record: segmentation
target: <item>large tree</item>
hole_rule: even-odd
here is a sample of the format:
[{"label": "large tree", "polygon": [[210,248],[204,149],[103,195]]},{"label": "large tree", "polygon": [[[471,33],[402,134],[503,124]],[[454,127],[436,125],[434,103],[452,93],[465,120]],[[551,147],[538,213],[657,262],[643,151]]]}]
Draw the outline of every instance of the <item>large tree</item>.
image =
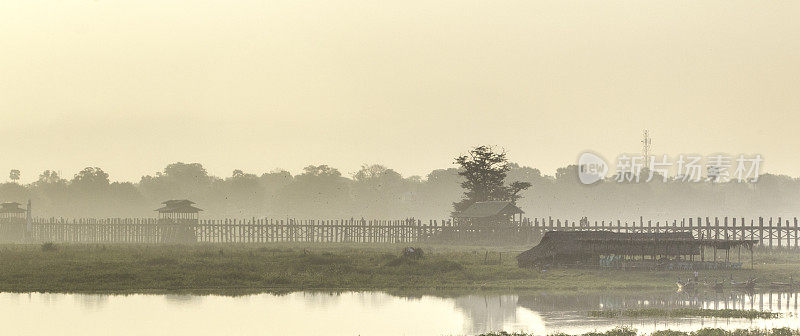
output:
[{"label": "large tree", "polygon": [[178,162],[167,165],[162,172],[158,172],[153,176],[148,175],[142,177],[139,186],[144,195],[155,202],[159,202],[170,199],[190,199],[199,203],[203,202],[210,192],[212,185],[218,178],[210,176],[204,167],[198,163],[189,163]]},{"label": "large tree", "polygon": [[505,181],[508,172],[511,168],[504,151],[496,151],[488,146],[479,146],[470,150],[468,154],[457,157],[454,162],[462,167],[458,174],[465,179],[460,185],[465,189],[464,198],[460,201],[453,204],[456,213],[464,210],[476,202],[491,201],[508,201],[515,203],[521,197],[519,193],[532,185],[528,182],[515,181],[505,186]]},{"label": "large tree", "polygon": [[100,168],[98,167],[86,167],[75,175],[71,182],[71,186],[83,191],[94,193],[105,191],[105,190],[110,184],[109,175]]},{"label": "large tree", "polygon": [[237,169],[233,171],[232,176],[224,179],[220,179],[215,181],[210,192],[212,197],[208,201],[214,200],[213,204],[208,204],[209,209],[214,210],[227,216],[259,216],[264,207],[265,197],[264,188],[260,185],[258,176],[254,174],[246,173],[243,170]]},{"label": "large tree", "polygon": [[19,180],[21,175],[20,171],[16,169],[12,169],[9,174],[9,177],[12,182],[17,183]]},{"label": "large tree", "polygon": [[278,206],[286,216],[311,218],[338,217],[353,215],[350,211],[350,180],[342,176],[338,169],[325,165],[311,166],[304,167],[302,174],[295,176],[291,183],[281,189],[278,195]]},{"label": "large tree", "polygon": [[406,191],[408,191],[408,185],[399,173],[382,165],[376,164],[371,165],[363,165],[359,171],[353,174],[351,185],[351,195],[354,207],[353,212],[365,216],[373,218],[388,218],[408,216],[408,213],[402,210],[402,206],[405,201],[404,196]]}]

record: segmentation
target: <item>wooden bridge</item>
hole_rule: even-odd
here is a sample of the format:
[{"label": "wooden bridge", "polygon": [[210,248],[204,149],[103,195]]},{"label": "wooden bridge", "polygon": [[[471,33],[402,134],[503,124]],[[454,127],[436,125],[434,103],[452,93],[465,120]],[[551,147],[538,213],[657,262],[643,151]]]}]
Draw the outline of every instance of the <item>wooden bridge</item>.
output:
[{"label": "wooden bridge", "polygon": [[694,217],[668,221],[639,220],[633,221],[611,220],[587,221],[547,218],[527,218],[504,227],[466,227],[454,225],[450,219],[424,221],[416,219],[382,220],[352,219],[243,219],[203,219],[180,223],[151,218],[67,219],[59,218],[34,218],[28,223],[25,218],[0,218],[0,241],[87,243],[148,243],[187,242],[173,237],[189,237],[191,242],[232,243],[303,242],[372,243],[442,243],[465,244],[535,244],[546,231],[604,230],[615,232],[671,232],[688,231],[700,239],[759,240],[761,248],[782,249],[800,249],[800,238],[797,218],[770,217],[766,218]]},{"label": "wooden bridge", "polygon": [[778,217],[761,217],[749,219],[742,217],[691,217],[677,220],[657,221],[641,219],[629,222],[620,220],[575,222],[567,220],[535,219],[532,224],[534,231],[539,232],[558,231],[595,230],[606,230],[614,232],[648,233],[667,232],[678,232],[687,231],[692,233],[695,238],[702,239],[747,240],[758,240],[760,247],[773,248],[800,248],[800,238],[797,217],[788,218]]}]

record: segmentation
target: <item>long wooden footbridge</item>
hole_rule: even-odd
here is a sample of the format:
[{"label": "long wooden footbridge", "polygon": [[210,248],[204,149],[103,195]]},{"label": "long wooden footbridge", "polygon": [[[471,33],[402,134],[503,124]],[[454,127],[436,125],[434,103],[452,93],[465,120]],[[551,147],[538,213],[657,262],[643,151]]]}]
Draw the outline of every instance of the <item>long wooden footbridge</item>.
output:
[{"label": "long wooden footbridge", "polygon": [[639,219],[630,221],[618,220],[600,220],[596,221],[544,218],[526,218],[503,226],[491,227],[458,226],[450,219],[433,220],[405,219],[390,220],[370,219],[279,219],[258,218],[236,219],[199,219],[178,221],[150,218],[67,219],[61,218],[0,218],[0,241],[87,243],[153,243],[176,242],[239,243],[292,242],[381,243],[442,243],[465,244],[525,244],[536,243],[546,231],[606,230],[614,232],[628,232],[647,233],[688,231],[700,239],[757,240],[761,248],[778,249],[800,249],[800,238],[797,217],[763,217],[753,218],[729,217],[694,217],[664,221]]}]

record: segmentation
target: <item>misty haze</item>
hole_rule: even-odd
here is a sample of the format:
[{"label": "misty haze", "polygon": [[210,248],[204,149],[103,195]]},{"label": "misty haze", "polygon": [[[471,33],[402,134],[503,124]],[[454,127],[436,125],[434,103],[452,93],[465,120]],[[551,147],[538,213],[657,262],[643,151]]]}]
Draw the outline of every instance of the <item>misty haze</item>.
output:
[{"label": "misty haze", "polygon": [[249,0],[219,1],[8,0],[0,2],[0,269],[0,330],[9,335],[262,335],[669,336],[800,335],[800,141],[794,136],[800,121],[800,2],[694,1],[323,1]]},{"label": "misty haze", "polygon": [[[115,181],[102,168],[88,167],[70,176],[62,177],[50,169],[38,174],[36,181],[27,184],[10,181],[0,185],[0,199],[21,202],[31,199],[40,217],[150,217],[162,201],[172,199],[190,199],[202,205],[204,218],[257,217],[400,219],[404,218],[441,219],[450,217],[453,203],[461,198],[463,178],[458,175],[459,168],[455,164],[434,170],[423,176],[403,176],[393,169],[377,164],[365,165],[355,173],[347,174],[327,165],[308,165],[302,172],[293,174],[283,169],[254,174],[235,169],[229,177],[210,176],[200,163],[178,163],[169,165],[159,172],[143,176],[137,183]],[[685,182],[673,176],[666,183],[658,177],[649,182],[620,184],[610,175],[605,181],[588,187],[579,183],[576,163],[559,168],[554,175],[542,174],[539,169],[512,163],[506,180],[528,182],[532,187],[524,191],[516,204],[532,217],[540,216],[574,220],[586,216],[594,220],[638,220],[640,216],[656,221],[695,216],[722,216],[743,217],[794,215],[800,204],[800,180],[786,175],[762,174],[755,183],[714,183],[705,181],[697,183]]]}]

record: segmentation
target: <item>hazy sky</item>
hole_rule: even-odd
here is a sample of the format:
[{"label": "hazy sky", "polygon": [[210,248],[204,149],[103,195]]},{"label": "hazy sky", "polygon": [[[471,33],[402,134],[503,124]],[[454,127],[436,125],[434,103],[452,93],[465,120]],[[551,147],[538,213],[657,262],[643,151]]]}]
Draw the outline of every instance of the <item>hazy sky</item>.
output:
[{"label": "hazy sky", "polygon": [[101,166],[115,179],[135,181],[176,161],[203,163],[213,175],[228,176],[236,168],[259,174],[280,167],[296,173],[308,164],[329,164],[349,175],[364,163],[383,163],[407,176],[451,166],[453,157],[478,144],[505,146],[512,160],[551,173],[558,167],[574,163],[581,151],[590,149],[609,157],[639,150],[642,129],[650,129],[657,154],[761,153],[766,171],[800,176],[800,142],[795,131],[800,124],[800,1],[792,1],[343,1],[199,1],[22,0],[0,2],[0,173],[0,181],[12,167],[22,170],[23,181],[31,181],[44,169],[60,170],[68,178],[84,166]]}]

